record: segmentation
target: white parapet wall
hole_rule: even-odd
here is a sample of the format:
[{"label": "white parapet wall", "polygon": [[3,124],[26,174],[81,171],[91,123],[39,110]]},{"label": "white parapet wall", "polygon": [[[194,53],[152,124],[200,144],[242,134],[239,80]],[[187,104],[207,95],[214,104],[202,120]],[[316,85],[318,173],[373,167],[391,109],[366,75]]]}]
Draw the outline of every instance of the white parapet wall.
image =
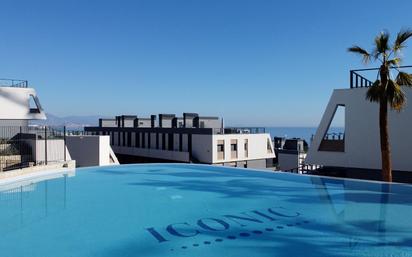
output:
[{"label": "white parapet wall", "polygon": [[[380,137],[379,136],[379,105],[376,103],[371,103],[365,99],[367,88],[356,88],[352,89],[340,89],[334,90],[308,152],[306,163],[309,164],[339,167],[369,169],[381,169]],[[412,123],[412,89],[407,88],[403,88],[409,100],[404,110],[400,112],[392,111],[389,112],[389,133],[392,151],[392,166],[394,170],[405,171],[412,171],[412,158],[410,158],[410,153],[412,142],[412,135],[411,131]],[[345,127],[344,148],[344,152],[330,151],[323,151],[319,150],[321,142],[327,131],[336,109],[338,105],[345,106]]]},{"label": "white parapet wall", "polygon": [[[64,145],[64,139],[47,139],[47,162],[54,162],[68,161],[72,160],[71,156],[68,150]],[[30,139],[25,141],[30,145],[32,150],[33,158],[37,163],[42,162],[46,162],[46,145],[44,139]]]},{"label": "white parapet wall", "polygon": [[119,163],[110,145],[110,136],[93,136],[88,135],[84,136],[66,136],[66,145],[72,159],[76,160],[77,167],[98,166],[110,165],[119,164]]}]

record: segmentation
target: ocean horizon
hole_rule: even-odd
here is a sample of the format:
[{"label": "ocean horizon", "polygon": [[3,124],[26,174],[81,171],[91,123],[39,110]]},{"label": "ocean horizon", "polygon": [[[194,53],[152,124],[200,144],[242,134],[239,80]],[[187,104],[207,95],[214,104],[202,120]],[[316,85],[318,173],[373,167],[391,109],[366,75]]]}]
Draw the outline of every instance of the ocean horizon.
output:
[{"label": "ocean horizon", "polygon": [[[265,131],[270,134],[272,139],[275,137],[296,138],[301,138],[305,140],[309,143],[311,142],[311,138],[315,135],[317,128],[318,127],[265,127]],[[331,127],[329,131],[333,133],[340,133],[344,132],[344,128],[342,127]]]}]

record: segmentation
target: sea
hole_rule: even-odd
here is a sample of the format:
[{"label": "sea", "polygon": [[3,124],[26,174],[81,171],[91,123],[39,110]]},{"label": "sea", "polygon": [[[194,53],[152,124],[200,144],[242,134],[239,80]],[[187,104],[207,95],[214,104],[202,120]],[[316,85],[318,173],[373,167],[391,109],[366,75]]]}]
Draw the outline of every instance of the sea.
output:
[{"label": "sea", "polygon": [[[274,137],[296,138],[300,138],[305,140],[310,144],[312,136],[314,136],[316,132],[317,128],[318,127],[265,127],[265,129],[266,133],[270,133],[272,139]],[[344,132],[344,128],[340,127],[331,127],[328,132],[329,133],[342,133]]]}]

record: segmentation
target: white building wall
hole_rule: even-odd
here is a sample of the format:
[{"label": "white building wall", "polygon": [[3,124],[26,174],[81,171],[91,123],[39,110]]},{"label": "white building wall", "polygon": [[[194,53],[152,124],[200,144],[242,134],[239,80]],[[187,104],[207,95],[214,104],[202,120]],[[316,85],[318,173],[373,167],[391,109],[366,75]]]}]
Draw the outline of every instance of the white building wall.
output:
[{"label": "white building wall", "polygon": [[3,87],[0,87],[0,119],[28,120],[35,119],[46,119],[46,116],[41,106],[39,106],[40,112],[38,113],[30,113],[30,99],[32,95],[40,105],[40,103],[37,97],[36,91],[32,88]]},{"label": "white building wall", "polygon": [[149,119],[139,119],[138,122],[138,127],[151,127],[151,120]]},{"label": "white building wall", "polygon": [[134,127],[134,119],[124,119],[124,127],[130,127],[128,128],[132,127],[130,128]]},{"label": "white building wall", "polygon": [[192,156],[199,161],[205,163],[213,163],[213,135],[192,134]]},{"label": "white building wall", "polygon": [[[259,159],[276,158],[273,149],[273,145],[269,134],[225,134],[223,135],[213,135],[213,162],[216,163],[222,162],[233,161],[252,160]],[[217,146],[218,140],[224,140],[225,144],[225,159],[220,161],[217,157]],[[237,139],[238,143],[238,158],[231,158],[231,149],[230,145],[232,139]],[[245,154],[244,145],[245,139],[248,139],[248,155],[247,158]],[[267,150],[267,141],[269,140],[271,147],[271,154]]]},{"label": "white building wall", "polygon": [[171,128],[172,126],[172,119],[164,118],[163,117],[162,124],[162,128]]},{"label": "white building wall", "polygon": [[114,119],[102,119],[101,123],[102,127],[117,127],[116,120]]},{"label": "white building wall", "polygon": [[[345,167],[371,169],[381,169],[380,145],[379,130],[379,107],[377,103],[371,103],[365,99],[367,88],[358,88],[354,89],[340,89],[334,90],[310,148],[305,163],[328,166]],[[389,112],[389,124],[390,138],[392,150],[392,162],[393,170],[412,171],[412,158],[410,158],[410,151],[412,143],[412,136],[410,128],[412,127],[412,107],[408,103],[406,108],[400,112],[392,111]],[[318,151],[320,143],[327,130],[335,109],[338,104],[345,105],[345,152],[334,152]],[[408,88],[404,88],[407,98],[412,100],[412,90]]]},{"label": "white building wall", "polygon": [[221,123],[220,119],[204,119],[200,118],[199,123],[200,128],[201,126],[202,121],[204,123],[204,127],[207,128],[221,128]]},{"label": "white building wall", "polygon": [[[198,160],[205,163],[219,163],[263,159],[274,158],[275,156],[269,134],[226,134],[222,135],[192,135],[193,144],[192,149],[193,156]],[[218,158],[217,153],[217,145],[219,140],[224,140],[225,150],[225,156],[223,160]],[[237,149],[238,151],[237,158],[232,158],[231,153],[231,140],[237,140],[238,145]],[[244,146],[245,139],[248,139],[248,156],[245,155]],[[267,140],[270,141],[272,153],[268,153],[267,148]]]},{"label": "white building wall", "polygon": [[[118,161],[112,150],[110,146],[110,136],[66,136],[66,142],[67,148],[70,153],[72,158],[76,160],[76,166],[80,167],[93,166],[98,166],[118,164]],[[111,159],[114,161],[112,163]]]},{"label": "white building wall", "polygon": [[[47,160],[48,162],[59,161],[63,161],[64,159],[64,152],[65,148],[63,139],[48,139],[47,142]],[[37,139],[33,139],[31,140],[26,140],[27,143],[31,146],[33,158],[38,162],[42,162],[46,160],[45,156],[46,154],[45,144],[45,140]],[[72,160],[71,156],[66,146],[66,159],[67,161]]]}]

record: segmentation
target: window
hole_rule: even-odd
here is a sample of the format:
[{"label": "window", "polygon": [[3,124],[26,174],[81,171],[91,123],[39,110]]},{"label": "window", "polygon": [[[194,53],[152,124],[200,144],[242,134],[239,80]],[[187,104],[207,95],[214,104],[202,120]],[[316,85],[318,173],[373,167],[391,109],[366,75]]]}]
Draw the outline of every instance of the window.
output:
[{"label": "window", "polygon": [[217,159],[219,160],[223,160],[224,158],[224,140],[218,140],[217,147]]},{"label": "window", "polygon": [[231,144],[231,151],[237,151],[237,144]]},{"label": "window", "polygon": [[236,139],[232,139],[231,142],[231,158],[234,159],[232,158],[237,158],[237,152],[238,146],[237,141]]},{"label": "window", "polygon": [[30,113],[40,113],[40,110],[41,108],[37,98],[36,98],[32,95],[30,95],[29,102]]},{"label": "window", "polygon": [[218,144],[217,149],[218,147],[218,152],[224,152],[224,144]]}]

